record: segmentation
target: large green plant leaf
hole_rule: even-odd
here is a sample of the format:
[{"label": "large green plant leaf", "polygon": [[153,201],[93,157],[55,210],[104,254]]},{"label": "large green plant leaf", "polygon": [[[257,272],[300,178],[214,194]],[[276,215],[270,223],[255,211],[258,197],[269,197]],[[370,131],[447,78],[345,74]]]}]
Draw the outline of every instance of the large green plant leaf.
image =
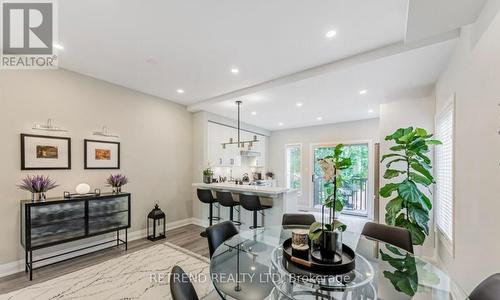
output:
[{"label": "large green plant leaf", "polygon": [[410,179],[415,182],[423,185],[427,187],[428,186],[432,184],[432,181],[426,177],[425,177],[414,172],[410,172]]},{"label": "large green plant leaf", "polygon": [[405,129],[401,128],[399,128],[392,134],[385,137],[385,140],[394,140],[398,139],[405,134]]},{"label": "large green plant leaf", "polygon": [[399,185],[398,183],[388,183],[383,187],[381,188],[379,193],[383,198],[387,198],[391,196],[392,193],[398,189]]},{"label": "large green plant leaf", "polygon": [[428,135],[427,131],[425,129],[421,128],[417,128],[415,129],[416,135],[418,135],[420,137],[424,137]]},{"label": "large green plant leaf", "polygon": [[424,229],[422,228],[417,224],[406,219],[405,219],[403,215],[399,215],[396,221],[395,225],[399,227],[402,227],[408,229],[411,235],[413,245],[421,245],[423,244],[425,240],[425,236]]},{"label": "large green plant leaf", "polygon": [[352,165],[352,160],[349,158],[342,158],[344,159],[340,159],[336,164],[336,168],[339,170],[343,170],[351,167]]},{"label": "large green plant leaf", "polygon": [[407,201],[413,203],[418,203],[420,202],[421,194],[422,194],[414,182],[409,180],[404,180],[398,187],[398,195]]},{"label": "large green plant leaf", "polygon": [[432,203],[428,197],[424,194],[422,192],[421,197],[421,202],[423,205],[424,209],[428,209],[426,210],[429,211],[432,209]]},{"label": "large green plant leaf", "polygon": [[390,150],[393,151],[398,151],[405,150],[406,148],[406,146],[404,145],[396,145],[398,146],[394,146],[390,147]]},{"label": "large green plant leaf", "polygon": [[411,168],[420,173],[428,179],[433,183],[434,183],[434,178],[427,168],[425,168],[423,164],[416,162],[412,162],[410,166],[411,166]]},{"label": "large green plant leaf", "polygon": [[429,233],[429,217],[428,212],[423,209],[421,205],[410,204],[408,207],[409,215],[413,222],[420,227],[427,236]]},{"label": "large green plant leaf", "polygon": [[419,152],[420,153],[416,153],[416,154],[425,164],[429,165],[431,162],[430,158],[424,154]]},{"label": "large green plant leaf", "polygon": [[399,159],[395,159],[391,161],[386,164],[386,168],[390,168],[391,167],[393,163],[400,162],[405,162],[408,160],[403,158],[397,158]]},{"label": "large green plant leaf", "polygon": [[438,140],[428,140],[426,141],[427,145],[442,145],[442,142]]},{"label": "large green plant leaf", "polygon": [[401,154],[393,153],[389,154],[387,154],[382,156],[381,162],[388,158],[394,157],[398,157],[403,158],[406,160],[407,157]]},{"label": "large green plant leaf", "polygon": [[317,240],[321,235],[323,231],[323,224],[320,222],[315,222],[310,226],[309,231],[309,238],[314,241],[315,240]]},{"label": "large green plant leaf", "polygon": [[411,131],[399,138],[399,142],[400,141],[404,143],[408,143],[414,138],[416,134],[415,131]]},{"label": "large green plant leaf", "polygon": [[385,218],[387,224],[390,225],[395,225],[396,218],[399,213],[403,208],[404,199],[400,198],[401,197],[396,197],[388,202],[385,207],[386,211]]},{"label": "large green plant leaf", "polygon": [[397,177],[401,174],[407,173],[405,172],[407,171],[403,171],[392,169],[386,169],[386,170],[383,176],[386,179],[391,179]]}]

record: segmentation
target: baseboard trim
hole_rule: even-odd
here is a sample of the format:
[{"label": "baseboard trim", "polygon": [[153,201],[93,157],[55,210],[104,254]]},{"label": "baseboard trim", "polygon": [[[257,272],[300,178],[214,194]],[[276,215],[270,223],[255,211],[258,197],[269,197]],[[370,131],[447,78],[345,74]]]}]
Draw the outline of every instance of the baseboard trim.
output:
[{"label": "baseboard trim", "polygon": [[[108,237],[83,243],[78,245],[55,251],[34,256],[34,259],[38,259],[55,255],[85,247],[101,243],[110,240],[110,234]],[[24,259],[14,261],[0,265],[0,278],[20,272],[24,272]],[[166,223],[167,231],[191,224],[196,224],[193,218],[188,218],[177,221]],[[145,228],[128,233],[128,242],[147,237],[146,236],[148,230]],[[65,258],[70,258],[75,256],[90,253],[110,246],[108,245],[103,245],[101,246],[80,251],[73,255],[62,256],[60,259]],[[48,264],[57,261],[57,258],[44,262]],[[24,257],[24,250],[20,255],[20,257]]]}]

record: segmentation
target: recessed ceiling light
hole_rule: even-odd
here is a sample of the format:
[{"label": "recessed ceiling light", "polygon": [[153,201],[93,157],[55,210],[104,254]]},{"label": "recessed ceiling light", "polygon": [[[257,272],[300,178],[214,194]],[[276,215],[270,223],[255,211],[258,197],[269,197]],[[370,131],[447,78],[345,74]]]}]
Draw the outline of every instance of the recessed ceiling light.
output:
[{"label": "recessed ceiling light", "polygon": [[367,90],[360,90],[359,93],[361,95],[363,95],[367,93]]},{"label": "recessed ceiling light", "polygon": [[323,118],[320,116],[321,117],[317,117],[316,120],[321,121]]},{"label": "recessed ceiling light", "polygon": [[252,111],[251,114],[253,115],[257,115],[257,112],[256,111]]},{"label": "recessed ceiling light", "polygon": [[368,112],[369,113],[373,113],[375,111],[373,109],[369,109]]},{"label": "recessed ceiling light", "polygon": [[334,30],[329,30],[331,31],[326,32],[326,35],[325,33],[326,38],[332,38],[336,36],[337,34],[338,33]]},{"label": "recessed ceiling light", "polygon": [[182,94],[184,93],[184,90],[182,89],[177,89],[177,93]]},{"label": "recessed ceiling light", "polygon": [[283,126],[285,124],[281,122],[280,123],[279,121],[278,126]]},{"label": "recessed ceiling light", "polygon": [[299,102],[297,103],[296,104],[297,107],[302,107],[303,105],[303,103]]},{"label": "recessed ceiling light", "polygon": [[231,73],[236,74],[240,73],[239,72],[239,69],[235,68],[232,68],[231,71]]},{"label": "recessed ceiling light", "polygon": [[54,42],[53,47],[59,50],[64,50],[64,46],[63,46],[59,44],[55,43]]}]

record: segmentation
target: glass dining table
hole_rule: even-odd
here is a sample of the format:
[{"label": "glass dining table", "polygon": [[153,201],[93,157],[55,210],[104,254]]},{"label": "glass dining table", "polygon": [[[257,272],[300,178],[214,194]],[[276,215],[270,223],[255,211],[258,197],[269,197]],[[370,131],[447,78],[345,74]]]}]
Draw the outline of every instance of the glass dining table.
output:
[{"label": "glass dining table", "polygon": [[[357,233],[347,231],[342,234],[343,243],[355,251],[355,269],[348,274],[327,275],[304,275],[303,269],[287,260],[283,255],[283,242],[292,237],[292,230],[300,227],[286,228],[279,226],[271,226],[239,233],[219,246],[212,257],[210,264],[210,276],[216,290],[223,299],[343,299],[347,300],[352,299],[467,299],[466,293],[441,269],[429,262],[404,250],[383,242],[373,240]],[[347,282],[344,278],[350,278]]]}]

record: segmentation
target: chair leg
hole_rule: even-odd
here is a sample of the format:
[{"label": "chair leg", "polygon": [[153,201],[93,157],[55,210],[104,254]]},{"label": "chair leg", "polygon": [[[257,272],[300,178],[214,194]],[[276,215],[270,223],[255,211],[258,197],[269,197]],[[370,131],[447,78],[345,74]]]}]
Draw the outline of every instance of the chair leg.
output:
[{"label": "chair leg", "polygon": [[255,230],[258,226],[257,225],[257,211],[254,211],[253,214],[253,227]]},{"label": "chair leg", "polygon": [[209,208],[209,225],[212,226],[213,224],[212,225],[213,221],[213,203],[208,204],[210,205]]},{"label": "chair leg", "polygon": [[234,218],[234,206],[232,206],[228,209],[230,209],[230,221],[237,226],[240,226],[241,224],[241,222],[239,221],[235,221]]}]

